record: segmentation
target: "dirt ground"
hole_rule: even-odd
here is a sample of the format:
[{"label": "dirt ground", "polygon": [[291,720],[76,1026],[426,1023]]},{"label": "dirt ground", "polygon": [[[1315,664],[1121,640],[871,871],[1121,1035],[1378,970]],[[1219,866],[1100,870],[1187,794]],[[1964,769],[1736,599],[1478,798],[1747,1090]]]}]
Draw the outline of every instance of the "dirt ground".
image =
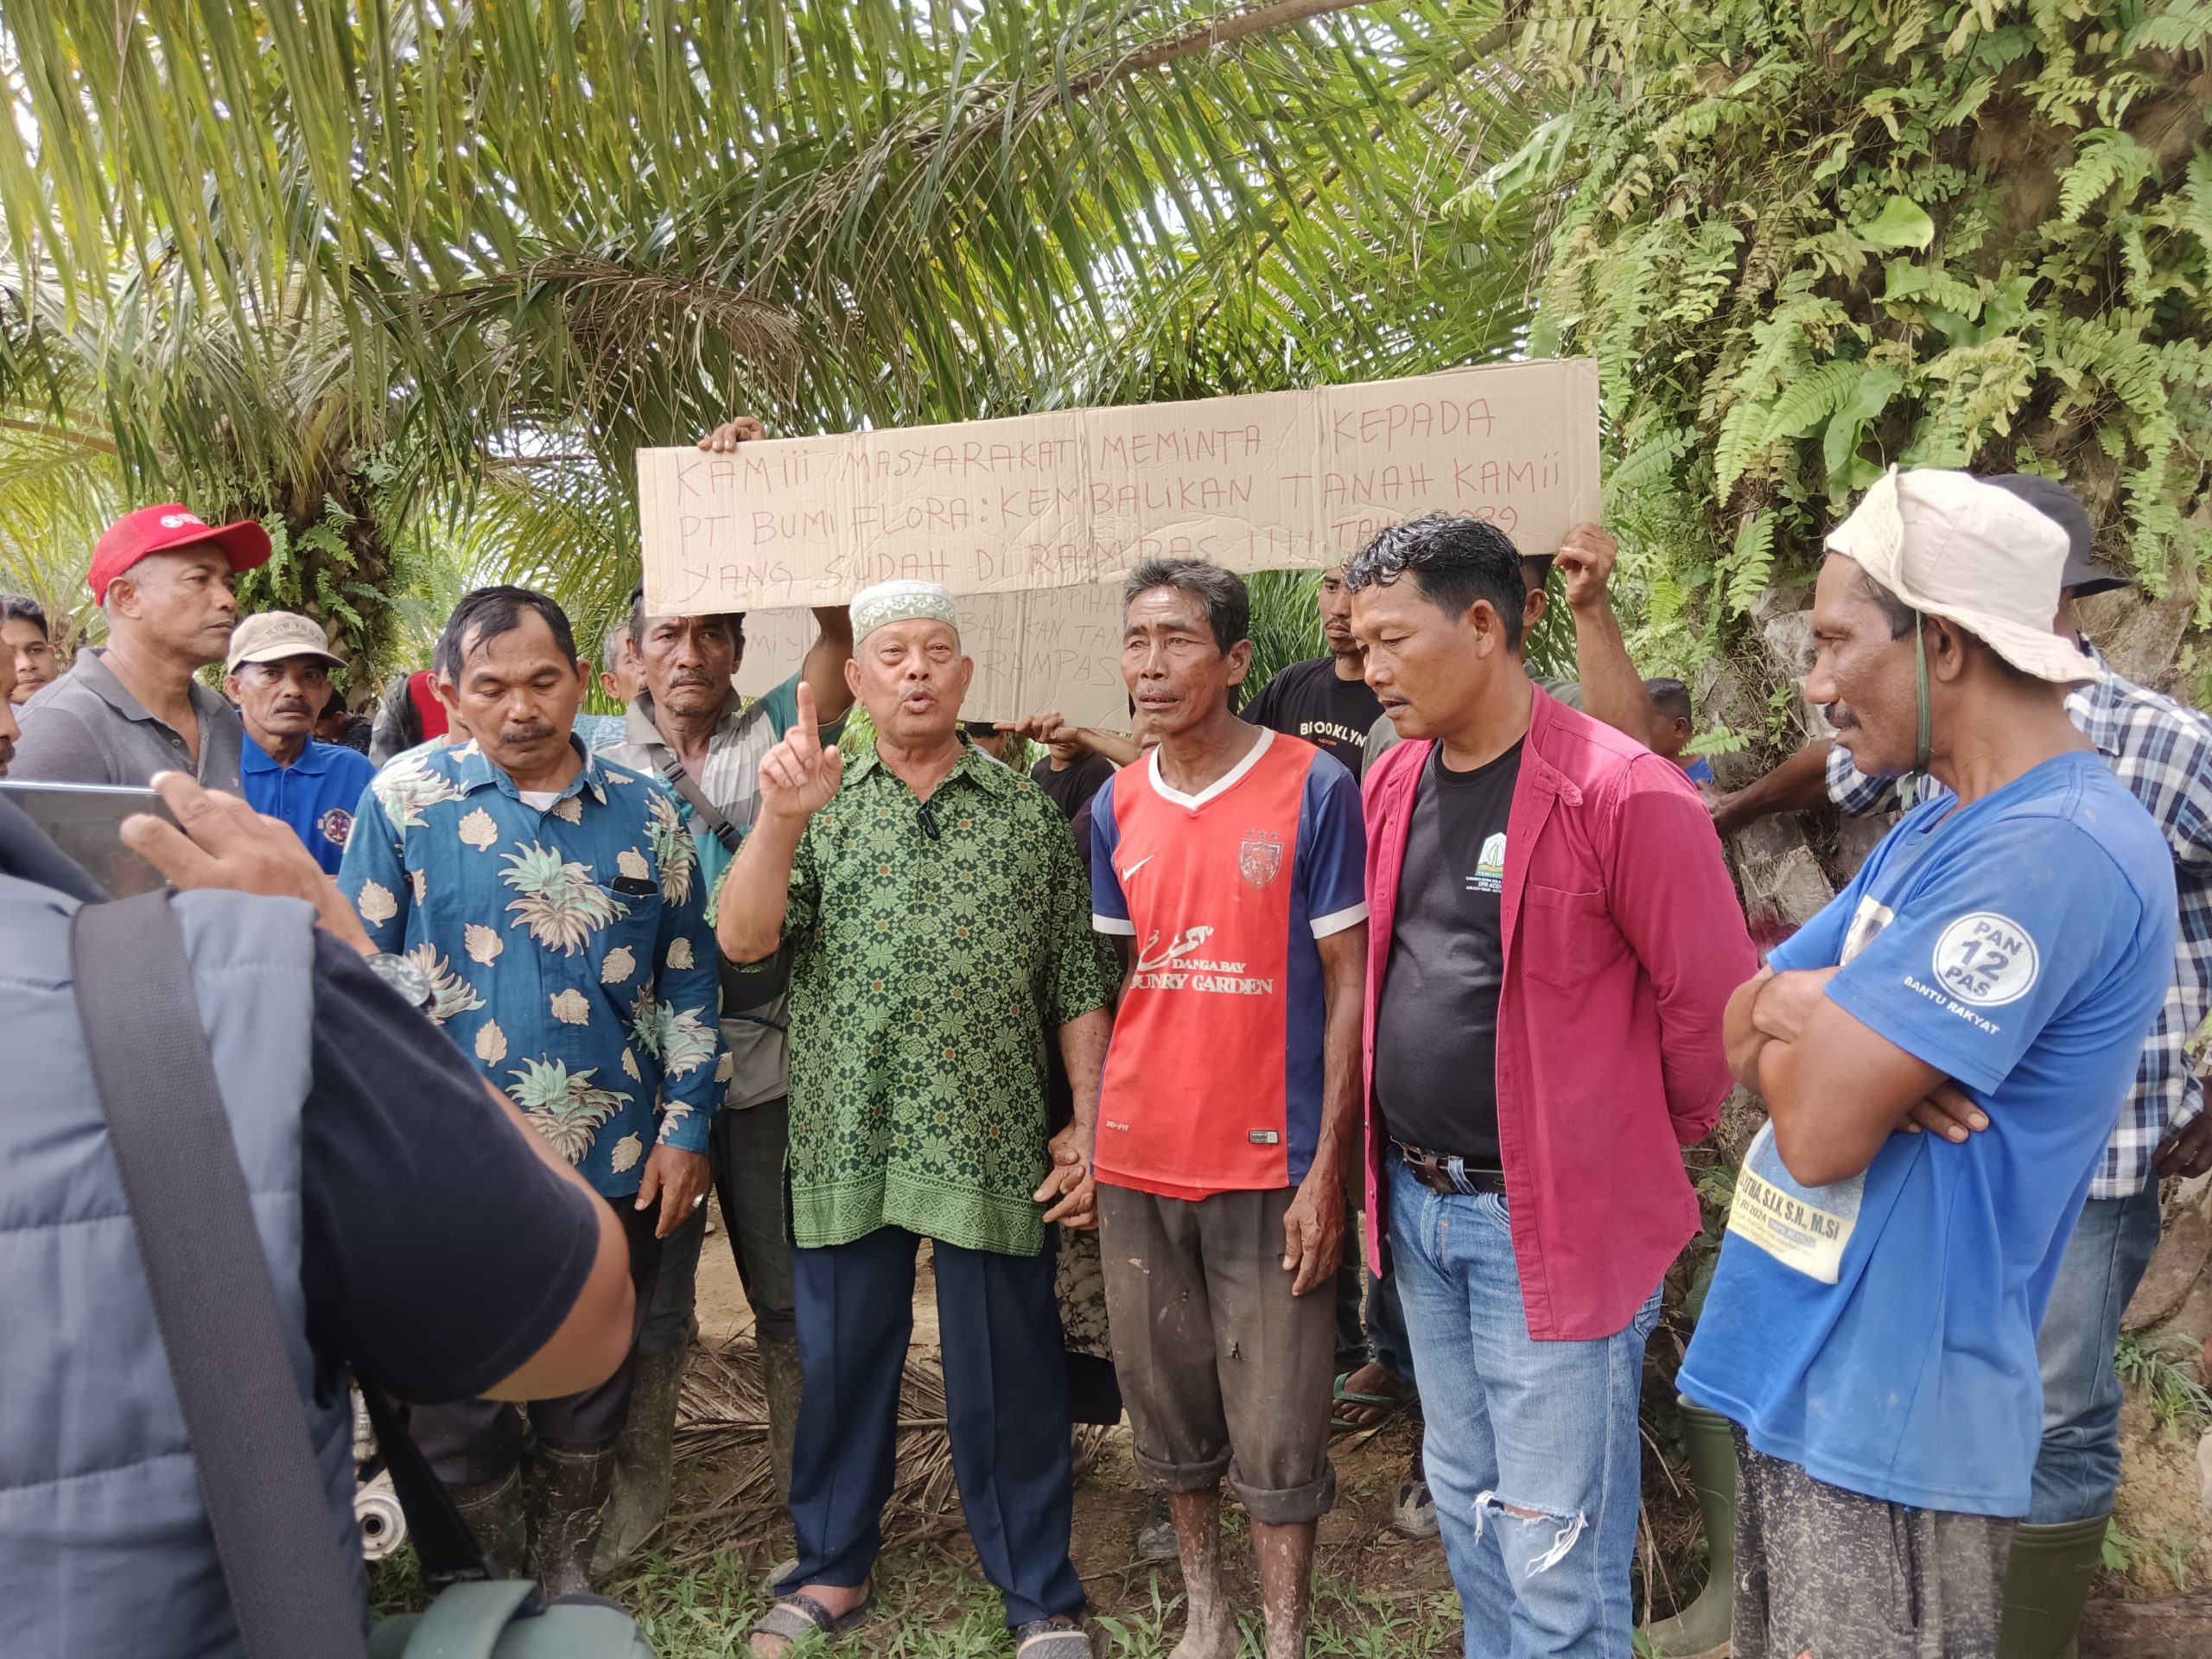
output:
[{"label": "dirt ground", "polygon": [[[1393,1638],[1374,1650],[1398,1654],[1458,1651],[1457,1605],[1440,1546],[1435,1540],[1403,1539],[1388,1524],[1397,1489],[1408,1472],[1414,1445],[1411,1427],[1399,1420],[1371,1431],[1340,1435],[1332,1449],[1339,1481],[1338,1503],[1320,1526],[1316,1581],[1352,1593],[1363,1607],[1402,1608],[1403,1644]],[[1134,1471],[1126,1424],[1109,1432],[1095,1465],[1078,1481],[1072,1554],[1096,1614],[1108,1618],[1157,1615],[1157,1598],[1179,1595],[1179,1574],[1136,1560],[1135,1545],[1147,1497]],[[696,1297],[701,1344],[711,1348],[750,1331],[752,1318],[728,1250],[717,1230],[702,1252]],[[981,1579],[964,1532],[955,1524],[937,1538],[909,1550]],[[918,1351],[936,1347],[938,1331],[934,1281],[925,1256],[918,1272],[914,1344]],[[1250,1605],[1257,1593],[1240,1515],[1230,1522],[1239,1599]],[[1136,1653],[1149,1645],[1132,1634],[1120,1647]],[[1377,1631],[1343,1652],[1368,1652]],[[896,1548],[886,1567],[897,1570]],[[1441,1645],[1430,1646],[1432,1628]]]}]

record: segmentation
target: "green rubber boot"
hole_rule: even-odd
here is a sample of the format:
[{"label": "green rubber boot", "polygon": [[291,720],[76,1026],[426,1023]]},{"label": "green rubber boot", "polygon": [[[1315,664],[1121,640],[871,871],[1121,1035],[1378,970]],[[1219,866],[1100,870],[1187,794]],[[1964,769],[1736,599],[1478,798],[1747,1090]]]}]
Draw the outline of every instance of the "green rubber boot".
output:
[{"label": "green rubber boot", "polygon": [[550,1599],[592,1591],[589,1567],[614,1476],[615,1443],[581,1446],[562,1446],[541,1440],[534,1451],[528,1488],[531,1573]]},{"label": "green rubber boot", "polygon": [[481,1552],[488,1558],[494,1576],[516,1577],[526,1574],[528,1526],[525,1483],[519,1465],[499,1480],[476,1484],[447,1484],[447,1491]]},{"label": "green rubber boot", "polygon": [[779,1501],[788,1509],[803,1373],[795,1338],[770,1337],[760,1338],[759,1346],[767,1414],[772,1464]]},{"label": "green rubber boot", "polygon": [[2077,1626],[2101,1558],[2110,1516],[2101,1516],[2081,1522],[2043,1525],[2021,1524],[2014,1530],[2003,1589],[2003,1607],[1997,1651],[1998,1659],[2075,1659]]},{"label": "green rubber boot", "polygon": [[673,1439],[689,1347],[679,1347],[663,1353],[637,1357],[626,1425],[615,1443],[615,1470],[613,1485],[591,1563],[594,1579],[608,1577],[627,1563],[663,1524],[668,1510],[672,1484]]},{"label": "green rubber boot", "polygon": [[1651,1651],[1661,1659],[1726,1659],[1731,1650],[1735,1562],[1735,1508],[1738,1469],[1729,1420],[1684,1401],[1678,1402],[1682,1436],[1708,1541],[1710,1573],[1707,1586],[1686,1609],[1648,1628]]}]

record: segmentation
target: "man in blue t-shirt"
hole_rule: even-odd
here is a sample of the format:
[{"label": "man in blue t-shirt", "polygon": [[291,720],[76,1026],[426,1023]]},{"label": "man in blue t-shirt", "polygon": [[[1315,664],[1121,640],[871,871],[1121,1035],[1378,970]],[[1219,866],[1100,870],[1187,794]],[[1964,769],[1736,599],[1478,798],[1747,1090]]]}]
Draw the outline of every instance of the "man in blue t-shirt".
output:
[{"label": "man in blue t-shirt", "polygon": [[334,875],[340,868],[359,801],[375,770],[365,756],[350,747],[314,741],[312,731],[331,695],[329,668],[342,665],[320,625],[303,614],[272,610],[241,620],[232,634],[226,664],[225,693],[239,711],[247,740],[240,752],[244,796],[255,810],[288,823],[326,872]]},{"label": "man in blue t-shirt", "polygon": [[2065,532],[2015,497],[1959,473],[1888,475],[1829,538],[1813,617],[1817,657],[1808,686],[1864,771],[1931,773],[1951,791],[1908,813],[1836,899],[1731,1000],[1726,1037],[1737,1077],[1764,1096],[1771,1117],[1745,1158],[1713,1286],[1679,1381],[1685,1395],[1736,1422],[1740,1478],[1734,1650],[1740,1659],[1847,1653],[1859,1659],[1973,1659],[1994,1653],[2001,1580],[2013,1521],[2027,1512],[2042,1411],[2035,1337],[2057,1265],[2170,979],[2175,913],[2173,868],[2157,826],[2066,718],[2061,686],[2099,677],[2096,663],[2050,630],[2066,551]]}]

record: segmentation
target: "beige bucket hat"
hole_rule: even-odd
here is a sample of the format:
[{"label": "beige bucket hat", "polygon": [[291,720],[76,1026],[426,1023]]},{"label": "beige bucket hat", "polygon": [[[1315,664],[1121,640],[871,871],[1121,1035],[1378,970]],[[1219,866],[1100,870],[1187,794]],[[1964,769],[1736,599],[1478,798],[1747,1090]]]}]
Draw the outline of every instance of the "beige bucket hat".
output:
[{"label": "beige bucket hat", "polygon": [[2069,537],[2064,529],[2018,496],[1962,472],[1933,469],[1899,472],[1894,466],[1869,489],[1852,514],[1826,537],[1826,548],[1857,562],[1868,575],[1913,609],[1949,620],[1979,638],[2014,667],[2057,684],[2100,680],[2105,674],[2093,658],[2051,631],[2068,560]]}]

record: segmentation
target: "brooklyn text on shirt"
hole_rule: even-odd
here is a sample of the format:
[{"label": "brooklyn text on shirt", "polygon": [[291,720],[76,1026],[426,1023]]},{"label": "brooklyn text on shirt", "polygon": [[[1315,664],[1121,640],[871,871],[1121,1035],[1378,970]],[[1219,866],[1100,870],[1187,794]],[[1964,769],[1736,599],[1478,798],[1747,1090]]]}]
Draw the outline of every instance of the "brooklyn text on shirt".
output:
[{"label": "brooklyn text on shirt", "polygon": [[1309,740],[1323,738],[1350,746],[1363,746],[1369,733],[1338,722],[1321,720],[1306,720],[1300,721],[1298,735]]},{"label": "brooklyn text on shirt", "polygon": [[1132,988],[1171,991],[1192,991],[1255,995],[1273,995],[1275,981],[1271,977],[1246,976],[1244,963],[1209,960],[1191,956],[1216,930],[1200,924],[1186,930],[1172,944],[1154,955],[1160,934],[1154,929],[1140,954],[1131,981]]}]

